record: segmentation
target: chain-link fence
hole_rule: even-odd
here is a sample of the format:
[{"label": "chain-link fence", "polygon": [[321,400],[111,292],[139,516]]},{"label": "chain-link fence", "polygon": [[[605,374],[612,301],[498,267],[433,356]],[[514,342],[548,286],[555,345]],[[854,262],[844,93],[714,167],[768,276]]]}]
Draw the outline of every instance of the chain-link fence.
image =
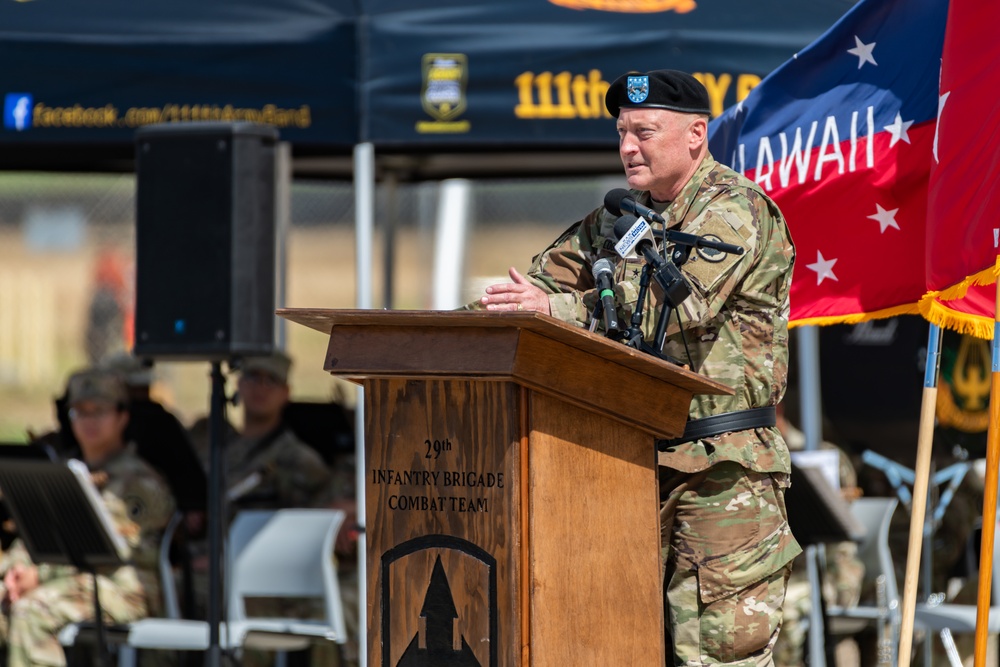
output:
[{"label": "chain-link fence", "polygon": [[[68,373],[131,345],[135,260],[135,178],[133,174],[0,173],[0,441],[19,441],[55,426],[53,399],[62,393]],[[505,277],[509,265],[525,270],[532,256],[570,224],[600,204],[607,189],[621,186],[621,178],[475,181],[471,185],[470,222],[464,258],[463,297],[472,300],[485,282]],[[287,237],[285,306],[347,308],[355,305],[356,271],[353,185],[342,181],[296,180],[291,188],[291,226]],[[371,267],[375,307],[430,308],[439,183],[428,183],[379,185],[376,192],[376,238]],[[354,396],[321,370],[326,337],[291,324],[285,328],[287,349],[297,363],[292,373],[293,395],[302,400],[326,400],[337,394],[350,401]],[[154,393],[188,423],[208,411],[208,367],[207,363],[157,363]],[[184,257],[178,257],[178,270],[183,270]]]}]

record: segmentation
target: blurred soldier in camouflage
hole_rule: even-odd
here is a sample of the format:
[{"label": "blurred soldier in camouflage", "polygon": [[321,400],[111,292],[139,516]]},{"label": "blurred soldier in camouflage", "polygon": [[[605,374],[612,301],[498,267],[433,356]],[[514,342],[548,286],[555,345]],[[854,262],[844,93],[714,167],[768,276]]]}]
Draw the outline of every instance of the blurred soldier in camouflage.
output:
[{"label": "blurred soldier in camouflage", "polygon": [[[794,250],[784,219],[775,205],[756,184],[715,161],[707,150],[708,96],[704,87],[689,74],[670,70],[625,74],[609,86],[605,104],[617,123],[620,153],[632,198],[662,214],[667,228],[741,246],[742,256],[699,247],[680,269],[692,292],[677,308],[682,324],[669,324],[663,353],[690,363],[692,369],[732,387],[734,396],[694,396],[684,437],[659,443],[662,536],[668,664],[754,666],[771,664],[791,562],[801,552],[788,527],[783,495],[790,475],[789,453],[775,425],[774,408],[784,394],[787,372],[787,322]],[[616,259],[615,297],[621,321],[628,321],[636,308],[643,259],[618,260],[613,252],[615,215],[599,208],[569,229],[535,259],[525,278],[511,267],[512,283],[490,286],[476,306],[490,310],[535,310],[586,327],[599,298],[591,272],[598,258]],[[643,331],[646,341],[653,341],[662,293],[655,284],[647,294]]]},{"label": "blurred soldier in camouflage", "polygon": [[[299,507],[335,507],[347,510],[348,517],[337,539],[337,553],[345,557],[353,547],[354,536],[354,469],[345,463],[331,470],[316,450],[300,440],[284,421],[283,414],[290,397],[288,378],[292,362],[283,352],[276,352],[268,356],[247,358],[243,363],[237,385],[244,415],[244,431],[228,440],[226,454],[226,475],[230,516],[244,509],[275,509]],[[356,651],[357,624],[353,622],[356,617],[356,573],[352,576],[350,568],[338,567],[348,629],[353,643],[344,649],[349,660]],[[271,600],[259,601],[249,600],[246,612],[252,615],[312,615],[321,609],[321,605],[295,601],[281,605]],[[271,664],[271,657],[250,650],[244,656],[242,664],[252,666]],[[201,453],[203,464],[207,469],[209,452],[203,447]],[[331,656],[317,658],[324,664],[331,664]],[[207,569],[207,562],[200,558],[199,569]]]},{"label": "blurred soldier in camouflage", "polygon": [[[289,400],[290,392],[288,381],[291,359],[282,353],[276,352],[270,356],[249,358],[243,364],[238,382],[239,397],[243,407],[244,423],[243,431],[229,439],[226,448],[226,477],[231,515],[243,509],[270,509],[317,506],[330,494],[331,472],[316,450],[302,442],[283,421],[283,411]],[[209,453],[206,441],[198,440],[202,465],[207,469]]]},{"label": "blurred soldier in camouflage", "polygon": [[[137,456],[134,444],[125,444],[123,436],[129,417],[124,386],[118,377],[107,371],[88,370],[70,377],[68,392],[72,430],[80,445],[82,455],[120,534],[126,539],[131,552],[129,565],[99,573],[100,598],[106,621],[125,623],[156,613],[161,605],[157,563],[159,545],[163,530],[174,510],[174,502],[167,484],[147,463]],[[60,666],[67,662],[56,635],[66,624],[94,619],[91,576],[70,567],[32,563],[22,542],[16,541],[0,562],[0,574],[4,575],[0,590],[4,612],[0,617],[0,645],[6,644],[9,667],[36,665]]]}]

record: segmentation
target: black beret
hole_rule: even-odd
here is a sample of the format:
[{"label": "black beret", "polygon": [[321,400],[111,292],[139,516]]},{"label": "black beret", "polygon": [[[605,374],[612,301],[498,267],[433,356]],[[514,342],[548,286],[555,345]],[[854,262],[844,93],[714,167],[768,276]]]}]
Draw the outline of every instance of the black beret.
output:
[{"label": "black beret", "polygon": [[710,107],[707,89],[694,77],[684,72],[673,70],[655,70],[645,73],[633,72],[622,75],[611,84],[606,94],[606,107],[613,117],[618,117],[621,108],[660,108],[683,113],[710,114]]}]

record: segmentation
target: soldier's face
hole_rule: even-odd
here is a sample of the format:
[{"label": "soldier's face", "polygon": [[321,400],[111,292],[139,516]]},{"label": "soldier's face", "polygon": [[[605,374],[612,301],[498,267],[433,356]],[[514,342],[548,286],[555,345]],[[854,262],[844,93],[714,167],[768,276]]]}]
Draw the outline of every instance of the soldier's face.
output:
[{"label": "soldier's face", "polygon": [[239,382],[240,398],[243,404],[245,413],[248,418],[271,418],[281,413],[289,398],[289,389],[288,384],[266,373],[255,371],[241,375]]},{"label": "soldier's face", "polygon": [[102,401],[85,400],[74,403],[70,409],[70,417],[73,433],[80,445],[85,458],[102,455],[108,451],[123,444],[123,434],[128,421],[128,412],[120,409],[116,405]]},{"label": "soldier's face", "polygon": [[620,112],[617,124],[620,142],[620,154],[629,186],[634,189],[650,191],[655,199],[663,201],[673,200],[696,169],[701,160],[707,124],[703,117],[652,108],[624,108]]}]

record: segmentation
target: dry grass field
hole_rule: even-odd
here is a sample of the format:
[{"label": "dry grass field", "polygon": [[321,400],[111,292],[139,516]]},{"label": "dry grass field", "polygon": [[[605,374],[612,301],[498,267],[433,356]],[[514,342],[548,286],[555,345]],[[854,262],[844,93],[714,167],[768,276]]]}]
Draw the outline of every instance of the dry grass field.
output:
[{"label": "dry grass field", "polygon": [[[25,441],[28,431],[43,432],[54,427],[52,399],[62,393],[67,374],[85,363],[84,341],[88,306],[92,295],[96,259],[101,248],[110,245],[131,257],[134,244],[132,226],[125,224],[102,229],[99,240],[89,239],[79,249],[67,252],[38,252],[27,249],[19,231],[0,228],[0,441]],[[292,307],[350,308],[355,305],[356,280],[355,233],[350,225],[293,228],[288,241],[287,306]],[[489,277],[505,277],[508,265],[526,270],[531,258],[566,225],[525,225],[495,226],[468,230],[464,298],[472,299]],[[394,309],[427,309],[431,301],[433,237],[410,227],[398,231],[393,265]],[[291,379],[294,397],[300,400],[324,400],[337,396],[352,401],[354,390],[321,371],[326,342],[320,333],[290,323],[286,328],[288,350],[296,362]],[[155,393],[187,423],[207,412],[209,383],[207,362],[158,363]],[[384,239],[377,232],[372,266],[374,305],[382,308],[385,280]]]}]

